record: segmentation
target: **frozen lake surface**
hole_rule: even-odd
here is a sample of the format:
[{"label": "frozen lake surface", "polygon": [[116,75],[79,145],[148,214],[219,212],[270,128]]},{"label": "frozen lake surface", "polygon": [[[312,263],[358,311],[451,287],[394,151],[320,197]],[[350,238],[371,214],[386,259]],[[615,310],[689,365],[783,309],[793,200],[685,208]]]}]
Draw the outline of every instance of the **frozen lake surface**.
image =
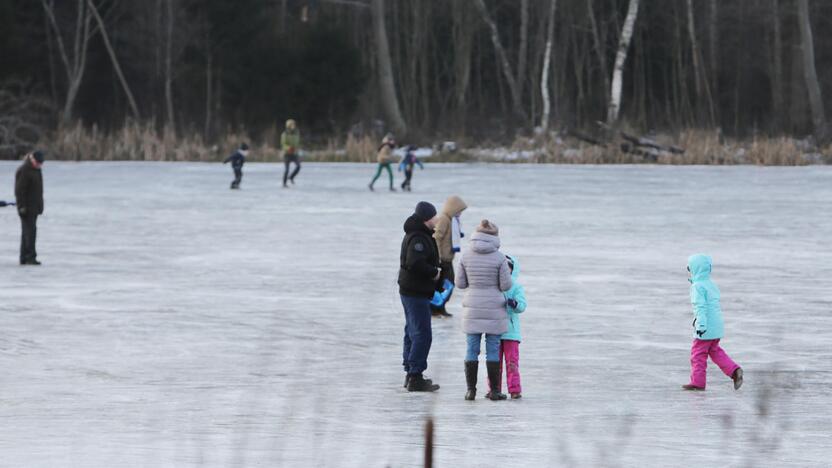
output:
[{"label": "frozen lake surface", "polygon": [[[796,466],[829,466],[832,449],[832,168],[477,165],[428,165],[414,175],[413,194],[366,191],[375,166],[305,164],[295,189],[281,190],[282,165],[247,164],[241,191],[229,191],[230,168],[216,164],[156,163],[47,163],[44,169],[46,212],[39,222],[39,267],[18,267],[19,223],[12,208],[0,209],[0,467],[214,466],[381,467],[422,466],[424,419],[436,417],[436,465],[447,467],[524,466]],[[520,258],[530,307],[524,315],[520,363],[525,397],[517,401],[484,401],[483,364],[477,402],[464,402],[464,339],[460,325],[460,295],[452,301],[453,319],[434,321],[434,339],[427,374],[443,387],[434,396],[403,391],[400,350],[403,316],[395,282],[403,221],[420,198],[439,204],[450,194],[460,194],[471,207],[462,217],[467,232],[484,216],[500,225],[504,251]],[[687,256],[700,250],[715,256],[714,278],[722,289],[726,326],[725,348],[746,371],[746,385],[737,392],[712,363],[707,392],[691,394],[678,389],[688,379],[691,316],[685,267]],[[0,198],[11,199],[15,162],[1,162]]]}]

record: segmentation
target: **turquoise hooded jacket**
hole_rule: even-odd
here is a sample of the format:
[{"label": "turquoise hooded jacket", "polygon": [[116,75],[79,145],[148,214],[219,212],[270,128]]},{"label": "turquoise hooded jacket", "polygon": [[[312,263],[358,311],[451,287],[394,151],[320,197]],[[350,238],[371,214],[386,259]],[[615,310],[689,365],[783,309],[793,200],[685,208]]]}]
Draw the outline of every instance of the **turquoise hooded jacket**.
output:
[{"label": "turquoise hooded jacket", "polygon": [[510,340],[521,341],[520,325],[519,314],[524,312],[527,306],[525,294],[523,286],[519,283],[518,279],[520,271],[519,263],[515,257],[507,256],[513,264],[512,280],[513,287],[508,291],[504,293],[506,300],[510,299],[514,299],[518,304],[516,308],[507,307],[507,311],[509,319],[508,331],[501,336],[501,340]]},{"label": "turquoise hooded jacket", "polygon": [[[712,267],[712,257],[702,254],[696,254],[688,258],[688,266],[691,276],[690,296],[695,319],[693,324],[694,328],[694,337],[703,340],[721,339],[724,334],[724,326],[720,303],[720,292],[718,287],[710,278]],[[704,332],[701,337],[696,333],[697,331]]]}]

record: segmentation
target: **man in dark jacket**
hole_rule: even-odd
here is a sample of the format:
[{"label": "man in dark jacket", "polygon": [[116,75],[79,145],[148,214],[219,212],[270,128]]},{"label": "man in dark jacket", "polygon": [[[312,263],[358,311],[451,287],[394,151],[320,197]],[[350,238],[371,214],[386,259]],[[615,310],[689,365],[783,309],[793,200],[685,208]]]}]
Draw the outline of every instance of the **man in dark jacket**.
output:
[{"label": "man in dark jacket", "polygon": [[427,366],[427,358],[430,350],[432,339],[430,302],[433,296],[435,284],[441,273],[438,249],[432,236],[436,221],[436,208],[429,203],[422,201],[417,204],[415,211],[404,223],[405,236],[401,248],[398,282],[406,320],[403,344],[403,364],[406,374],[405,385],[408,391],[430,392],[437,391],[440,387],[422,375]]},{"label": "man in dark jacket", "polygon": [[224,164],[231,162],[232,167],[235,177],[230,186],[231,189],[239,189],[242,177],[242,169],[249,152],[249,147],[246,143],[242,143],[237,151],[225,159],[223,163]]},{"label": "man in dark jacket", "polygon": [[36,242],[36,225],[37,217],[43,213],[44,204],[43,197],[43,184],[41,170],[44,160],[44,154],[40,151],[35,151],[25,156],[23,163],[17,170],[15,180],[15,189],[16,203],[22,226],[22,233],[20,255],[20,265],[41,265],[38,260],[35,246]]}]

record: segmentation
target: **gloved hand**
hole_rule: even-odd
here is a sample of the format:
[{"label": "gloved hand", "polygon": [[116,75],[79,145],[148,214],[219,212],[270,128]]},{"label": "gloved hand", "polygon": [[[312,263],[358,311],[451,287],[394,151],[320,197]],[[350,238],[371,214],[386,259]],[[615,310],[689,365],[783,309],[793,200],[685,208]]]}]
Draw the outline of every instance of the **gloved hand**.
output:
[{"label": "gloved hand", "polygon": [[18,211],[21,216],[25,216],[26,215],[28,210],[27,209],[26,207],[20,207],[19,206]]},{"label": "gloved hand", "polygon": [[511,298],[508,298],[506,302],[507,306],[513,309],[516,309],[518,305],[518,303],[515,299]]},{"label": "gloved hand", "polygon": [[706,333],[706,330],[696,330],[695,334],[696,333],[700,338]]}]

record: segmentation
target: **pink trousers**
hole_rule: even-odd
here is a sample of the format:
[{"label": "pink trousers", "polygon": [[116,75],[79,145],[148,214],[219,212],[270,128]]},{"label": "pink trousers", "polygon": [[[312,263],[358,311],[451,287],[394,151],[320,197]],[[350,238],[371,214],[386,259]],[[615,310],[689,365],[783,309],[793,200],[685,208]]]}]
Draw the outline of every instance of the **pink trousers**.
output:
[{"label": "pink trousers", "polygon": [[690,384],[704,389],[706,385],[706,378],[707,362],[708,356],[720,368],[725,375],[732,377],[735,370],[740,368],[719,345],[720,339],[706,340],[694,339],[691,350],[691,371]]},{"label": "pink trousers", "polygon": [[521,393],[521,383],[519,371],[519,348],[520,342],[513,340],[501,340],[500,354],[501,370],[501,379],[497,386],[498,391],[502,391],[502,370],[504,362],[507,387],[509,393]]}]

